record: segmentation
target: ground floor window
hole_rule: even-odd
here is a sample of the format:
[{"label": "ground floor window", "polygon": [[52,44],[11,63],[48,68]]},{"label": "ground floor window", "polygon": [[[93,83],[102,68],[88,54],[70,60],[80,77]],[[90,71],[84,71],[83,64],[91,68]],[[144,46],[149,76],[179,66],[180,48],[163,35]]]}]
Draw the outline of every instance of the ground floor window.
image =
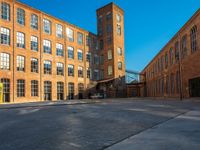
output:
[{"label": "ground floor window", "polygon": [[57,100],[64,100],[64,83],[62,82],[57,82]]},{"label": "ground floor window", "polygon": [[17,97],[25,97],[25,80],[17,80]]},{"label": "ground floor window", "polygon": [[68,83],[68,99],[71,99],[69,100],[74,99],[74,83]]},{"label": "ground floor window", "polygon": [[84,88],[84,84],[80,83],[78,85],[79,99],[83,99]]},{"label": "ground floor window", "polygon": [[52,85],[51,81],[44,81],[44,99],[45,101],[49,101],[52,100]]},{"label": "ground floor window", "polygon": [[3,85],[3,102],[10,102],[10,79],[4,78],[3,78],[0,80]]},{"label": "ground floor window", "polygon": [[35,97],[38,96],[38,81],[36,80],[32,80],[31,83],[31,96]]}]

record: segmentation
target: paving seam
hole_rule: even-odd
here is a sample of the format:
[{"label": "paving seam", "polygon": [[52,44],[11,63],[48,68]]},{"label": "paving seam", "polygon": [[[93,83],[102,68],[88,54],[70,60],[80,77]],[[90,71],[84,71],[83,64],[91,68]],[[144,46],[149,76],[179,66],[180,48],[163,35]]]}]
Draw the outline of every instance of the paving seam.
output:
[{"label": "paving seam", "polygon": [[113,146],[126,140],[140,134],[141,133],[151,129],[153,129],[153,128],[168,122],[180,116],[189,112],[193,110],[194,109],[189,109],[188,111],[180,113],[176,115],[175,116],[168,119],[162,122],[160,122],[150,127],[140,131],[133,134],[118,141],[113,143],[113,144],[106,146],[98,150],[105,150]]}]

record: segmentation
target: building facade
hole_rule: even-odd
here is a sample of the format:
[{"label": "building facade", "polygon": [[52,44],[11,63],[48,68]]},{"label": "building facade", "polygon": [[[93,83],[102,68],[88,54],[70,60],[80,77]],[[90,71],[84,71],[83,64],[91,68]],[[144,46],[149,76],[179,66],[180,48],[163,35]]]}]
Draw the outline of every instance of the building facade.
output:
[{"label": "building facade", "polygon": [[3,83],[3,98],[4,102],[12,102],[16,103],[21,102],[27,102],[51,100],[64,100],[78,98],[87,98],[90,90],[94,90],[99,82],[110,80],[125,76],[124,51],[124,17],[123,10],[116,5],[111,3],[97,10],[97,25],[98,33],[96,34],[90,32],[64,21],[58,19],[40,11],[15,0],[1,0],[0,28],[1,32],[0,47],[0,82]]},{"label": "building facade", "polygon": [[155,57],[146,67],[142,72],[142,76],[141,77],[143,81],[144,85],[142,88],[142,95],[152,97],[178,97],[182,98],[195,97],[200,97],[200,10],[198,10],[191,18],[176,34],[167,44]]}]

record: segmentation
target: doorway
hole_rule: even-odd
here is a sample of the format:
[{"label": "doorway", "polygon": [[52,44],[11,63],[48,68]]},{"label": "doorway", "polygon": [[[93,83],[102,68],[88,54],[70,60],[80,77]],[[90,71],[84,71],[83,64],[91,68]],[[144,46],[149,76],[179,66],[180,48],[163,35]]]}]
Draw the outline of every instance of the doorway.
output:
[{"label": "doorway", "polygon": [[189,82],[190,96],[191,97],[200,97],[200,77],[198,78],[190,79]]}]

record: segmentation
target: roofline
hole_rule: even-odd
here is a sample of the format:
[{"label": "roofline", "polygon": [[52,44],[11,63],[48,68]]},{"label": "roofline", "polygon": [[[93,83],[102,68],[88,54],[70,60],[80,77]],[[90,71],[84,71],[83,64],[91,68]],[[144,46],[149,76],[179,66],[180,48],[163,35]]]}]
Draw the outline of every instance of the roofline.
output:
[{"label": "roofline", "polygon": [[198,16],[199,13],[200,15],[200,8],[194,13],[195,14],[191,16],[193,17],[189,17],[191,18],[181,27],[182,28],[177,31],[179,32],[175,32],[177,33],[166,43],[168,44],[165,44],[165,45],[153,58],[146,66],[141,72],[142,72],[146,71],[144,70],[147,69],[147,68],[155,59],[160,53],[164,51],[164,50],[169,44],[171,42],[177,37],[180,32],[186,28],[186,26]]},{"label": "roofline", "polygon": [[118,7],[123,13],[124,11],[124,10],[116,4],[113,2],[111,2],[109,3],[104,6],[97,9],[96,11],[98,11],[110,5]]},{"label": "roofline", "polygon": [[96,36],[98,35],[94,33],[84,29],[73,24],[63,20],[52,15],[48,14],[43,11],[33,7],[27,4],[23,3],[18,0],[17,0],[13,3],[16,3],[22,5],[26,7],[28,7],[43,14],[47,16],[55,19],[65,24],[67,24],[76,28],[83,31],[88,32],[88,33],[93,35]]}]

